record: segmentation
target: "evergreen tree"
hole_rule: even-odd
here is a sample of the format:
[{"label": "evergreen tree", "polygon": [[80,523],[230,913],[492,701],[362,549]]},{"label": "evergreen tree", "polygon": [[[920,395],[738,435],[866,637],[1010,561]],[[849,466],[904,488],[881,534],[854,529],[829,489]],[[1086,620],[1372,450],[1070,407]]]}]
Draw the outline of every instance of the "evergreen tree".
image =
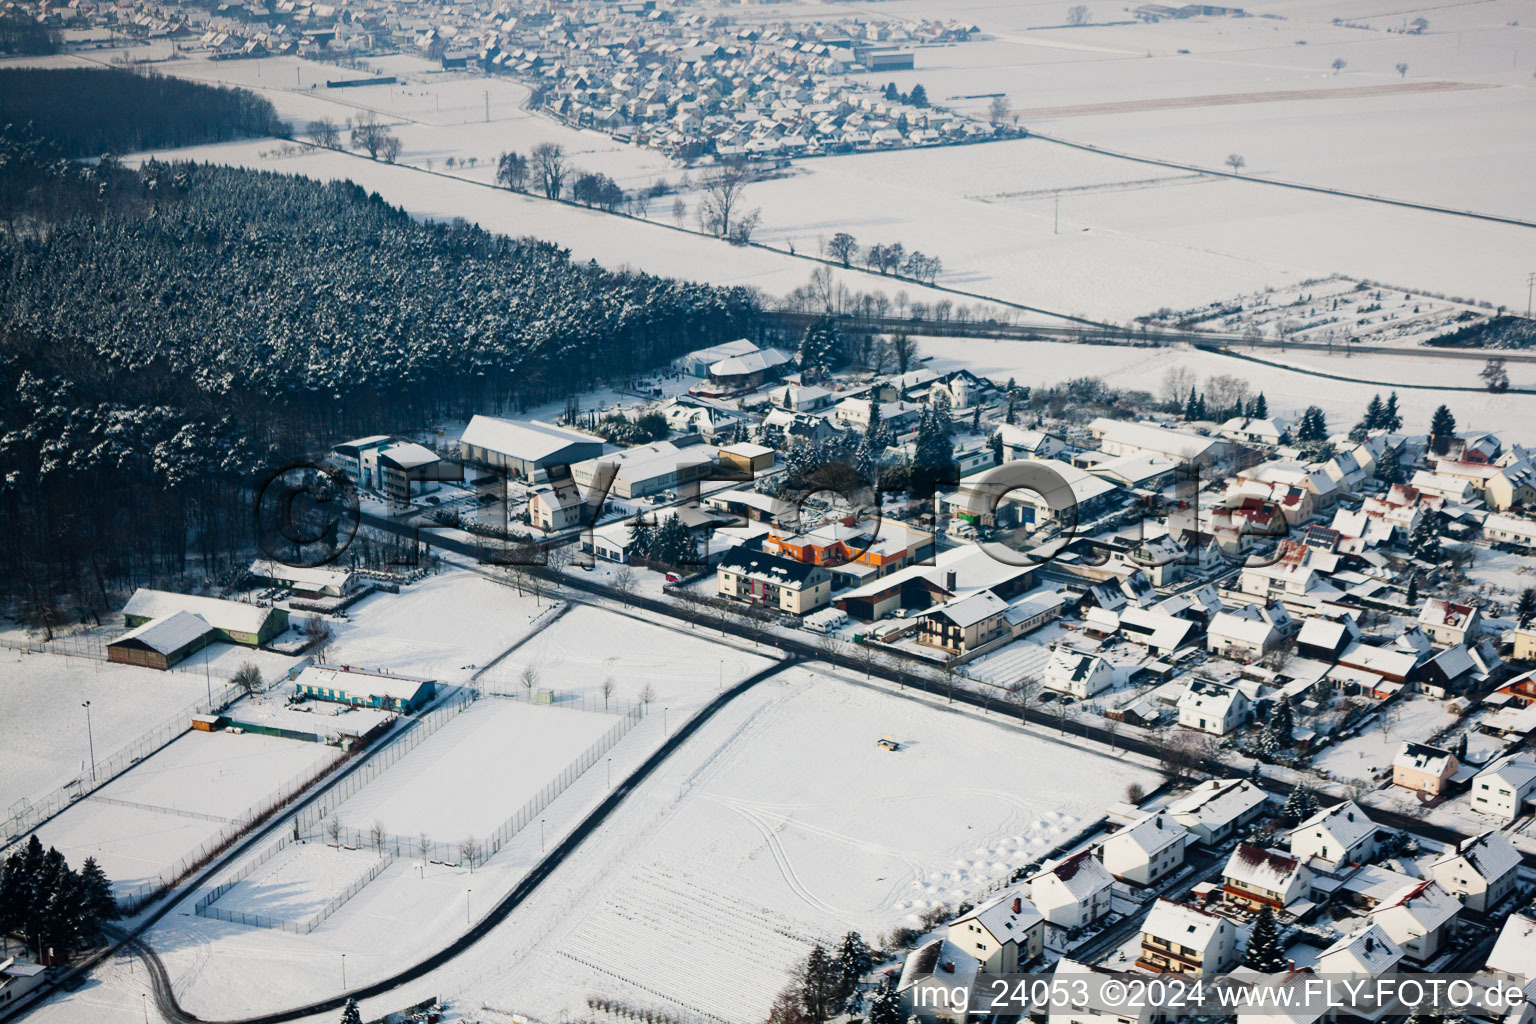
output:
[{"label": "evergreen tree", "polygon": [[1437,510],[1427,510],[1420,517],[1410,534],[1408,541],[1408,550],[1413,557],[1433,564],[1438,563],[1441,557],[1440,514]]},{"label": "evergreen tree", "polygon": [[1279,973],[1287,968],[1287,961],[1283,954],[1278,926],[1272,909],[1266,905],[1260,912],[1252,927],[1244,962],[1245,967],[1267,974]]},{"label": "evergreen tree", "polygon": [[1410,576],[1406,594],[1406,603],[1411,606],[1417,605],[1419,598],[1419,592],[1418,575],[1415,573]]},{"label": "evergreen tree", "polygon": [[1267,401],[1264,394],[1260,392],[1254,401],[1252,414],[1255,418],[1262,419],[1268,418],[1268,412]]},{"label": "evergreen tree", "polygon": [[825,378],[838,364],[842,344],[840,331],[834,321],[827,317],[822,317],[808,326],[802,336],[798,356],[803,379],[809,382]]},{"label": "evergreen tree", "polygon": [[1448,448],[1449,442],[1456,429],[1456,420],[1446,405],[1442,404],[1435,411],[1432,416],[1429,436],[1431,448],[1438,454],[1444,455]]},{"label": "evergreen tree", "polygon": [[800,995],[809,1019],[818,1024],[837,1014],[841,1001],[839,993],[840,981],[837,965],[825,948],[818,944],[811,951],[801,971],[800,986]]},{"label": "evergreen tree", "polygon": [[1536,616],[1536,588],[1527,588],[1523,589],[1518,600],[1515,612],[1518,624],[1522,628],[1528,627]]},{"label": "evergreen tree", "polygon": [[121,910],[113,894],[111,883],[93,856],[87,857],[79,874],[80,896],[82,911],[81,939],[86,946],[98,945],[102,940],[101,925],[105,922],[121,918]]},{"label": "evergreen tree", "polygon": [[1385,414],[1385,407],[1379,394],[1374,394],[1367,407],[1362,422],[1367,430],[1374,430],[1383,428],[1383,418]]},{"label": "evergreen tree", "polygon": [[971,425],[971,431],[976,434],[980,434],[982,429],[981,424],[981,409],[979,403],[973,410]]},{"label": "evergreen tree", "polygon": [[1389,485],[1403,482],[1403,474],[1396,450],[1388,447],[1382,454],[1377,464],[1376,475],[1379,480]]},{"label": "evergreen tree", "polygon": [[1294,727],[1294,713],[1288,696],[1282,696],[1280,700],[1272,707],[1268,725],[1278,749],[1288,749],[1292,744],[1292,731]]},{"label": "evergreen tree", "polygon": [[1381,429],[1394,433],[1401,429],[1403,422],[1399,407],[1399,401],[1396,391],[1390,393],[1383,410],[1379,425]]},{"label": "evergreen tree", "polygon": [[1192,386],[1184,406],[1183,417],[1186,421],[1190,421],[1198,419],[1198,393],[1195,387]]},{"label": "evergreen tree", "polygon": [[1304,412],[1298,424],[1296,432],[1296,440],[1303,444],[1313,443],[1325,441],[1328,435],[1328,429],[1323,411],[1315,405],[1307,408]]},{"label": "evergreen tree", "polygon": [[363,1024],[360,1009],[355,998],[349,996],[344,1006],[341,1018],[341,1024]]},{"label": "evergreen tree", "polygon": [[1309,790],[1305,786],[1297,785],[1290,793],[1281,813],[1282,818],[1289,823],[1295,824],[1305,820],[1316,813],[1317,807],[1315,800]]},{"label": "evergreen tree", "polygon": [[1256,759],[1252,763],[1248,777],[1248,780],[1255,785],[1260,785],[1262,781],[1263,777],[1261,769],[1261,762]]},{"label": "evergreen tree", "polygon": [[874,965],[873,955],[859,933],[850,930],[843,938],[837,958],[837,967],[844,995],[852,993],[860,980]]},{"label": "evergreen tree", "polygon": [[989,441],[989,446],[993,459],[993,465],[1001,465],[1004,459],[1003,444],[1001,434],[993,434]]},{"label": "evergreen tree", "polygon": [[941,483],[955,480],[957,474],[946,416],[940,403],[924,409],[919,421],[909,486],[912,494],[919,497],[931,496],[935,487]]},{"label": "evergreen tree", "polygon": [[867,1024],[905,1024],[895,986],[886,982],[877,989],[871,1001],[867,1018]]},{"label": "evergreen tree", "polygon": [[655,528],[643,513],[632,519],[629,525],[629,534],[628,557],[632,558],[647,559],[651,557],[655,542]]},{"label": "evergreen tree", "polygon": [[907,102],[912,106],[919,108],[926,108],[929,104],[928,98],[924,86],[919,83],[915,85],[908,97]]},{"label": "evergreen tree", "polygon": [[678,513],[674,512],[657,527],[651,542],[651,558],[670,566],[680,566],[690,559],[693,553],[690,549],[692,544],[691,538]]}]

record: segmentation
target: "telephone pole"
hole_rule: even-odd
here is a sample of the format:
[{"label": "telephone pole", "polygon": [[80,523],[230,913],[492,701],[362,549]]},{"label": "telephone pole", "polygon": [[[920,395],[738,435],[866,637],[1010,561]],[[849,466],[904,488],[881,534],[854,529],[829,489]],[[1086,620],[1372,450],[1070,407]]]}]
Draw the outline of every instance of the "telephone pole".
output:
[{"label": "telephone pole", "polygon": [[1528,295],[1527,318],[1531,318],[1532,314],[1532,297],[1533,291],[1536,291],[1536,271],[1528,273]]}]

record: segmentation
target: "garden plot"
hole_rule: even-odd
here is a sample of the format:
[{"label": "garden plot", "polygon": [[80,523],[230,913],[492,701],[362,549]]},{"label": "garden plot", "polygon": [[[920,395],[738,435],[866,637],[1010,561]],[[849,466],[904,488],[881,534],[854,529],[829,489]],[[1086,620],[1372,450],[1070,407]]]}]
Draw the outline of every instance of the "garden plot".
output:
[{"label": "garden plot", "polygon": [[43,844],[57,847],[74,866],[94,855],[122,895],[153,884],[161,874],[194,855],[289,787],[309,777],[340,754],[334,748],[264,736],[190,732],[36,830]]},{"label": "garden plot", "polygon": [[1428,742],[1430,738],[1456,720],[1456,715],[1449,703],[1416,696],[1385,705],[1360,733],[1325,748],[1312,758],[1313,767],[1341,780],[1368,779],[1375,773],[1390,770],[1393,760],[1405,742]]},{"label": "garden plot", "polygon": [[361,851],[342,849],[321,843],[296,843],[289,845],[218,898],[213,905],[230,914],[250,914],[296,924],[306,921],[365,878],[380,860],[377,854]]},{"label": "garden plot", "polygon": [[530,630],[532,622],[549,604],[466,570],[452,570],[401,589],[398,595],[378,593],[349,608],[347,619],[333,622],[336,639],[326,658],[335,663],[377,668],[454,683],[466,682],[478,667],[489,662]]},{"label": "garden plot", "polygon": [[557,699],[566,695],[579,696],[589,702],[600,699],[601,683],[610,677],[615,683],[614,701],[636,702],[648,685],[653,692],[652,714],[667,706],[673,712],[704,703],[726,687],[772,664],[769,659],[718,641],[702,626],[696,630],[652,624],[631,616],[580,605],[542,631],[480,679],[481,687],[491,691],[518,692],[522,670],[530,664],[538,672],[538,686],[556,691]]},{"label": "garden plot", "polygon": [[482,837],[498,828],[582,753],[621,720],[620,716],[529,704],[504,698],[486,697],[452,719],[427,740],[340,806],[335,815],[349,827],[366,830],[379,821],[390,835],[413,837],[424,834],[439,842],[454,843],[467,836]]},{"label": "garden plot", "polygon": [[90,745],[82,702],[91,701],[91,733],[99,762],[161,725],[205,696],[206,686],[201,674],[174,673],[52,654],[33,654],[0,648],[0,774],[0,818],[7,817],[12,806],[22,799],[35,800],[72,780],[89,777]]},{"label": "garden plot", "polygon": [[[1004,724],[851,684],[815,665],[791,669],[760,684],[715,717],[636,798],[633,807],[590,842],[509,925],[548,920],[553,931],[470,991],[478,1002],[547,1019],[575,1013],[594,994],[730,1022],[759,1020],[812,943],[833,941],[850,928],[873,937],[937,905],[980,898],[1098,818],[1131,782],[1150,786],[1156,775],[1131,763],[1052,743]],[[894,754],[875,745],[887,731],[903,744]]]},{"label": "garden plot", "polygon": [[[922,355],[934,357],[928,365],[939,373],[962,367],[999,380],[1014,377],[1047,386],[1084,376],[1099,377],[1113,387],[1159,393],[1165,373],[1176,367],[1187,368],[1201,379],[1225,373],[1248,381],[1252,391],[1265,393],[1271,414],[1295,420],[1309,404],[1322,407],[1331,428],[1343,432],[1357,421],[1372,396],[1390,390],[1400,374],[1422,374],[1427,367],[1440,367],[1445,379],[1460,382],[1482,365],[1475,360],[1431,360],[1395,355],[1339,357],[1327,363],[1327,372],[1361,379],[1336,380],[1180,346],[1142,347],[924,337],[919,342]],[[1445,393],[1427,389],[1405,389],[1398,395],[1406,424],[1425,429],[1436,406],[1446,402],[1457,416],[1459,428],[1497,431],[1517,441],[1532,435],[1530,424],[1536,421],[1536,394]],[[1259,358],[1290,362],[1292,353],[1262,350]],[[1511,377],[1520,381],[1523,370],[1511,369]]]}]

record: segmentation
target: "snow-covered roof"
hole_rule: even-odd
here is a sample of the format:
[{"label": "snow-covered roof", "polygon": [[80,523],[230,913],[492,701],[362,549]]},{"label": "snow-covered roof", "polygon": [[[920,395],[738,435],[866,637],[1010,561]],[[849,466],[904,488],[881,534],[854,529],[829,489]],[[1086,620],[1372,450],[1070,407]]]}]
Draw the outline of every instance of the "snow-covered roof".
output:
[{"label": "snow-covered roof", "polygon": [[380,450],[380,458],[386,458],[402,469],[408,470],[440,461],[439,456],[424,446],[413,442],[401,442]]},{"label": "snow-covered roof", "polygon": [[1170,802],[1166,809],[1179,821],[1187,826],[1198,824],[1219,827],[1244,815],[1253,808],[1264,803],[1267,798],[1264,790],[1245,779],[1203,781],[1190,792]]},{"label": "snow-covered roof", "polygon": [[1324,830],[1329,832],[1333,838],[1347,848],[1368,837],[1375,831],[1376,825],[1354,801],[1346,800],[1332,807],[1320,811],[1290,831],[1291,837],[1301,832]]},{"label": "snow-covered roof", "polygon": [[917,984],[924,976],[935,975],[946,985],[964,984],[978,973],[981,965],[976,958],[944,938],[936,938],[914,950],[906,959],[896,988],[901,992]]},{"label": "snow-covered roof", "polygon": [[248,571],[254,576],[281,583],[292,583],[314,588],[331,587],[344,587],[352,577],[351,570],[293,566],[269,560],[255,560]]},{"label": "snow-covered roof", "polygon": [[165,617],[151,620],[129,631],[116,639],[113,644],[134,640],[163,655],[170,655],[198,639],[209,632],[212,627],[199,615],[186,611],[179,611]]},{"label": "snow-covered roof", "polygon": [[1237,687],[1205,680],[1196,679],[1191,682],[1177,703],[1181,709],[1197,710],[1224,717],[1231,706],[1242,694]]},{"label": "snow-covered roof", "polygon": [[1220,612],[1212,618],[1208,627],[1208,636],[1215,638],[1226,638],[1256,645],[1263,645],[1274,632],[1274,626],[1265,620],[1234,612]]},{"label": "snow-covered roof", "polygon": [[1507,755],[1495,761],[1476,776],[1477,779],[1496,778],[1518,792],[1536,782],[1536,758],[1525,751]]},{"label": "snow-covered roof", "polygon": [[1212,438],[1142,423],[1101,418],[1093,419],[1088,428],[1097,436],[1116,444],[1133,447],[1146,451],[1187,459],[1200,458],[1214,447],[1226,443],[1217,438]]},{"label": "snow-covered roof", "polygon": [[1223,870],[1223,878],[1269,891],[1283,893],[1287,890],[1302,867],[1301,862],[1296,858],[1249,843],[1240,843],[1229,858]]},{"label": "snow-covered roof", "polygon": [[768,349],[722,359],[708,366],[710,375],[717,378],[749,375],[787,364],[792,360],[787,354],[777,349]]},{"label": "snow-covered roof", "polygon": [[1410,741],[1405,743],[1393,761],[1394,767],[1421,772],[1437,776],[1444,776],[1450,772],[1454,756],[1451,752],[1427,745]]},{"label": "snow-covered roof", "polygon": [[990,590],[983,590],[966,596],[957,598],[924,612],[924,617],[941,615],[949,620],[957,627],[966,628],[1006,611],[1008,604]]},{"label": "snow-covered roof", "polygon": [[1159,898],[1141,926],[1142,933],[1206,953],[1226,923],[1226,918],[1166,899]]},{"label": "snow-covered roof", "polygon": [[1149,813],[1140,820],[1116,833],[1105,840],[1105,846],[1130,844],[1138,848],[1149,858],[1187,839],[1189,832],[1170,815],[1159,813]]},{"label": "snow-covered roof", "polygon": [[1519,914],[1511,914],[1506,920],[1486,962],[1487,969],[1504,972],[1526,979],[1536,978],[1536,919]]},{"label": "snow-covered roof", "polygon": [[274,609],[216,598],[141,588],[133,594],[123,610],[124,615],[151,619],[168,617],[179,611],[191,612],[202,618],[208,625],[227,632],[258,633]]},{"label": "snow-covered roof", "polygon": [[1107,664],[1102,657],[1059,645],[1053,651],[1043,674],[1049,679],[1067,682],[1077,682],[1090,677],[1097,671],[1101,665]]},{"label": "snow-covered roof", "polygon": [[1452,850],[1448,851],[1434,863],[1435,867],[1463,858],[1487,882],[1492,882],[1519,868],[1523,858],[1503,832],[1490,830],[1480,835],[1463,840]]},{"label": "snow-covered roof", "polygon": [[1341,937],[1319,954],[1316,966],[1318,973],[1352,975],[1364,973],[1374,977],[1390,971],[1403,958],[1403,950],[1374,922]]},{"label": "snow-covered roof", "polygon": [[470,421],[460,438],[462,443],[529,461],[540,461],[558,453],[572,444],[603,445],[603,440],[599,437],[537,420],[517,421],[477,414]]},{"label": "snow-covered roof", "polygon": [[992,902],[954,920],[951,925],[974,921],[999,941],[1013,939],[1022,943],[1028,930],[1044,919],[1034,904],[1019,891],[1009,891]]},{"label": "snow-covered roof", "polygon": [[1399,890],[1370,911],[1373,918],[1389,913],[1405,912],[1423,934],[1431,932],[1456,916],[1463,908],[1461,901],[1441,887],[1438,882],[1431,880],[1416,882]]},{"label": "snow-covered roof", "polygon": [[1073,899],[1082,902],[1089,900],[1096,892],[1113,885],[1113,878],[1099,860],[1093,857],[1089,851],[1084,850],[1042,870],[1030,880],[1033,886],[1049,878],[1061,884]]},{"label": "snow-covered roof", "polygon": [[345,666],[311,665],[303,670],[295,680],[295,685],[335,690],[354,695],[368,694],[408,700],[414,698],[423,685],[432,684],[433,680]]}]

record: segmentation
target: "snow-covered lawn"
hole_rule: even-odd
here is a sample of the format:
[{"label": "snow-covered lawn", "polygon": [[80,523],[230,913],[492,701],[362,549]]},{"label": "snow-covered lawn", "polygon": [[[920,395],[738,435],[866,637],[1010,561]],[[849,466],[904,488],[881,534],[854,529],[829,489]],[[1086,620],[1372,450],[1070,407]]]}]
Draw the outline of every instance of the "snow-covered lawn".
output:
[{"label": "snow-covered lawn", "polygon": [[377,820],[388,834],[407,836],[425,834],[441,842],[454,842],[466,836],[484,836],[502,824],[619,720],[619,716],[529,704],[507,698],[485,697],[457,716],[342,805],[336,814],[347,826],[366,830]]},{"label": "snow-covered lawn", "polygon": [[51,654],[30,654],[0,647],[0,817],[8,817],[13,804],[22,799],[36,800],[71,780],[89,776],[90,753],[83,702],[91,701],[91,731],[98,761],[102,761],[204,697],[207,688],[201,674],[168,672]]},{"label": "snow-covered lawn", "polygon": [[366,875],[379,859],[377,854],[364,851],[341,849],[320,842],[290,844],[219,898],[214,905],[220,910],[232,913],[256,914],[288,922],[299,922],[312,916]]},{"label": "snow-covered lawn", "polygon": [[289,785],[304,779],[340,754],[335,748],[260,735],[190,732],[97,792],[41,826],[36,832],[45,846],[56,846],[75,867],[94,855],[122,894],[147,883],[192,855],[235,822],[241,821]]},{"label": "snow-covered lawn", "polygon": [[335,663],[390,670],[455,683],[466,682],[479,667],[491,661],[529,631],[531,622],[550,605],[466,570],[455,569],[403,588],[399,595],[376,593],[348,609],[348,619],[332,622],[336,639],[326,658]]},{"label": "snow-covered lawn", "polygon": [[1390,770],[1392,761],[1404,742],[1423,742],[1455,720],[1455,713],[1447,702],[1423,697],[1412,697],[1384,707],[1360,734],[1330,745],[1312,759],[1313,766],[1341,780],[1367,779],[1375,772]]}]

